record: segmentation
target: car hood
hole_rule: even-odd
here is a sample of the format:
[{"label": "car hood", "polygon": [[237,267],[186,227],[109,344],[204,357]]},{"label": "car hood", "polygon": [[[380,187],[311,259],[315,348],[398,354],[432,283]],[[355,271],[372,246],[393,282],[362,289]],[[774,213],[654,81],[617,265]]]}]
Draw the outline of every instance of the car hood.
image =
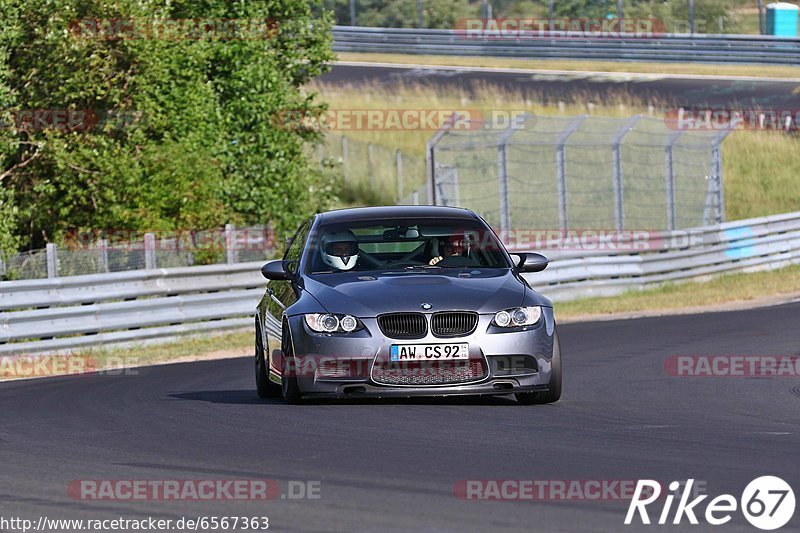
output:
[{"label": "car hood", "polygon": [[415,271],[407,272],[323,274],[305,278],[305,289],[315,297],[328,312],[348,314],[367,318],[390,312],[422,312],[422,303],[430,303],[432,312],[446,310],[472,310],[481,313],[493,313],[503,309],[522,305],[527,289],[529,302],[532,294],[539,300],[532,305],[551,305],[547,300],[529,289],[510,270],[484,269],[467,270],[447,269],[433,273]]}]

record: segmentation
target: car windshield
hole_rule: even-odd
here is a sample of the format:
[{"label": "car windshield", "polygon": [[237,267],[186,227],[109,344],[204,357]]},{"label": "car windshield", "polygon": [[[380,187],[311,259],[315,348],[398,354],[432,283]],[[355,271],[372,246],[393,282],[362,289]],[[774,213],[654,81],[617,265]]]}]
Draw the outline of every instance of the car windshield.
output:
[{"label": "car windshield", "polygon": [[493,232],[478,221],[429,219],[425,220],[410,220],[353,222],[345,224],[322,224],[311,242],[308,271],[313,274],[397,270],[419,270],[432,271],[450,268],[484,268],[497,269],[510,267],[501,245]]}]

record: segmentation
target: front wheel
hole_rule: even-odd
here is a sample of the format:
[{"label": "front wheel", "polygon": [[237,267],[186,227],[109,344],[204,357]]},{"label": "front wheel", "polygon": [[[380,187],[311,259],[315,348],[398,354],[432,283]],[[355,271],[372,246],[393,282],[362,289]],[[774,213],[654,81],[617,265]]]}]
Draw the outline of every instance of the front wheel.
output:
[{"label": "front wheel", "polygon": [[553,353],[551,367],[551,376],[548,390],[543,392],[525,393],[518,393],[514,395],[520,404],[527,405],[556,403],[560,399],[562,387],[562,375],[560,345],[557,333],[554,331],[553,348]]},{"label": "front wheel", "polygon": [[256,385],[258,396],[262,398],[273,398],[279,395],[279,389],[277,385],[269,380],[269,371],[264,349],[260,326],[256,324],[255,355],[255,369]]}]

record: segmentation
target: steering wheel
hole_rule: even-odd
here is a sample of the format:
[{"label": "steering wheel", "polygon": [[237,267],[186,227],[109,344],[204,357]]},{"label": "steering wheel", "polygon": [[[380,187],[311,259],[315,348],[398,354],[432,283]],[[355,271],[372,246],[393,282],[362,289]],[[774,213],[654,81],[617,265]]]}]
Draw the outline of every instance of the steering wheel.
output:
[{"label": "steering wheel", "polygon": [[406,254],[397,260],[400,262],[404,262],[411,261],[415,257],[424,251],[428,243],[429,242],[425,241],[411,251]]},{"label": "steering wheel", "polygon": [[386,264],[384,262],[375,258],[370,254],[360,249],[359,253],[359,257],[362,258],[373,267],[382,267]]}]

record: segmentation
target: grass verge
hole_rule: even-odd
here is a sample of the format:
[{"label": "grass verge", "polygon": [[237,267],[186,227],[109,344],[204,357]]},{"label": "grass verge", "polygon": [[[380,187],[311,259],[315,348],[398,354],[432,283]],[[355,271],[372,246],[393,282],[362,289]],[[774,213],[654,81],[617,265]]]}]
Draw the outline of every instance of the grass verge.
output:
[{"label": "grass verge", "polygon": [[0,357],[0,381],[15,379],[81,373],[102,372],[111,375],[133,375],[137,370],[125,371],[121,369],[172,362],[189,362],[207,359],[218,359],[248,354],[253,351],[253,333],[249,331],[239,331],[216,335],[188,336],[175,341],[165,343],[134,345],[124,347],[75,350],[67,358],[60,355],[47,355],[23,357]]},{"label": "grass verge", "polygon": [[771,78],[800,78],[800,67],[763,65],[737,65],[642,62],[623,62],[553,59],[525,59],[478,57],[396,54],[358,53],[339,53],[338,60],[345,61],[377,63],[417,64],[466,67],[509,68],[540,70],[581,71],[624,73],[691,75],[757,77]]}]

